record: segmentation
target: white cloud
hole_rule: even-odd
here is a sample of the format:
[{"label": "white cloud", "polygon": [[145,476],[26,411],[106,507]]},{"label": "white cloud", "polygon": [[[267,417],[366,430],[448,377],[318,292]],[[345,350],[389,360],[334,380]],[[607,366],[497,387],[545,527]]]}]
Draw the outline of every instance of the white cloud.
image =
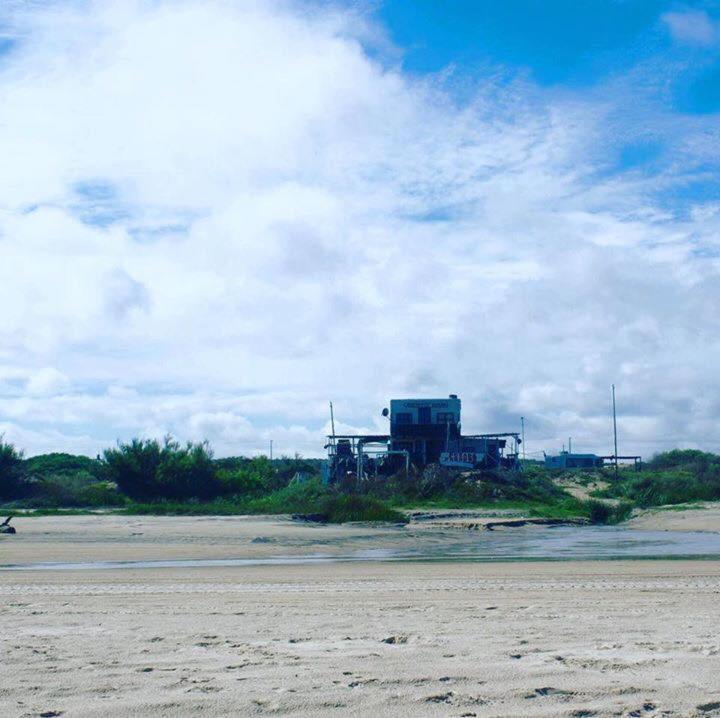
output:
[{"label": "white cloud", "polygon": [[690,10],[681,12],[667,12],[662,15],[662,20],[667,26],[673,38],[680,42],[696,45],[707,46],[715,44],[720,37],[717,26],[704,10]]},{"label": "white cloud", "polygon": [[25,389],[27,393],[33,396],[45,396],[57,394],[65,390],[69,384],[69,380],[67,376],[53,367],[46,367],[35,372],[28,378]]},{"label": "white cloud", "polygon": [[[523,413],[536,446],[554,447],[572,431],[579,445],[608,450],[607,389],[616,381],[630,451],[659,449],[656,416],[666,417],[661,440],[702,436],[706,446],[720,446],[714,427],[720,383],[706,368],[719,358],[717,208],[699,203],[687,213],[661,206],[654,195],[680,180],[671,161],[655,177],[612,169],[612,154],[648,128],[617,117],[628,97],[561,96],[518,82],[502,85],[480,81],[472,99],[458,104],[444,78],[417,78],[370,58],[362,43],[382,35],[352,14],[320,12],[295,3],[157,2],[65,3],[18,12],[10,20],[22,42],[0,65],[0,198],[0,289],[6,341],[0,349],[0,416],[29,451],[79,447],[90,452],[137,433],[211,439],[219,454],[265,451],[271,437],[277,452],[321,453],[330,397],[343,427],[379,430],[379,411],[393,395],[460,393],[468,430],[515,429]],[[659,114],[656,137],[682,147],[684,168],[708,157],[713,138],[708,125],[679,126]],[[62,367],[67,381],[41,372],[53,366]]]}]

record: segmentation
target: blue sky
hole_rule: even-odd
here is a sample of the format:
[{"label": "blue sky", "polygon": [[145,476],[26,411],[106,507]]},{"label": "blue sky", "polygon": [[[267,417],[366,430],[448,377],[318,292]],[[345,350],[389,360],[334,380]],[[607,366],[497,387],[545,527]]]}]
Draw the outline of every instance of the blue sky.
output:
[{"label": "blue sky", "polygon": [[514,2],[466,1],[435,2],[428,0],[405,2],[391,0],[381,4],[378,14],[394,41],[405,50],[404,67],[415,72],[436,72],[452,64],[468,75],[488,65],[498,65],[514,71],[528,72],[532,79],[544,85],[566,84],[585,85],[597,82],[635,62],[669,49],[671,45],[667,33],[659,27],[659,17],[671,6],[666,2],[651,0],[554,0],[518,0]]},{"label": "blue sky", "polygon": [[450,70],[460,89],[494,71],[510,79],[519,75],[538,85],[559,91],[612,91],[607,87],[629,72],[650,73],[654,91],[651,96],[667,111],[693,115],[720,112],[720,3],[704,1],[683,3],[652,0],[517,0],[505,2],[457,0],[447,2],[387,0],[378,4],[375,14],[401,52],[403,69],[420,75]]},{"label": "blue sky", "polygon": [[720,362],[720,4],[625,0],[474,2],[319,0],[65,0],[5,3],[0,9],[0,251],[0,299],[7,311],[0,353],[0,431],[27,451],[67,450],[93,454],[116,439],[172,433],[181,439],[210,439],[219,454],[258,453],[273,439],[277,452],[321,454],[330,398],[343,431],[382,430],[380,410],[393,397],[458,393],[464,401],[465,427],[473,431],[513,431],[524,415],[531,451],[554,450],[571,434],[576,447],[608,453],[609,384],[617,384],[624,451],[647,454],[675,445],[720,449],[720,378],[707,368]]},{"label": "blue sky", "polygon": [[[609,171],[660,172],[673,159],[673,145],[677,140],[675,121],[692,126],[693,120],[720,113],[720,3],[703,0],[685,3],[662,0],[520,0],[504,2],[453,0],[441,3],[424,0],[410,2],[388,0],[376,4],[374,14],[399,52],[403,70],[423,76],[449,73],[448,89],[456,96],[465,100],[479,82],[491,75],[508,84],[522,77],[528,84],[560,95],[591,96],[616,104],[618,113],[627,112],[619,132],[627,134],[627,141],[607,146]],[[691,201],[720,199],[716,156],[708,158],[706,175],[698,165],[695,174],[657,190],[667,206],[681,212]]]},{"label": "blue sky", "polygon": [[[451,65],[467,77],[493,66],[527,74],[541,85],[582,87],[600,83],[638,63],[664,58],[676,66],[666,68],[669,75],[686,65],[679,74],[684,80],[697,74],[708,78],[717,71],[718,49],[710,40],[705,41],[702,29],[673,38],[673,31],[662,18],[669,13],[689,16],[687,22],[702,25],[719,21],[720,7],[712,2],[675,3],[664,0],[519,0],[504,2],[453,0],[441,3],[424,0],[409,2],[388,0],[379,5],[377,15],[396,44],[403,49],[405,69],[418,73],[437,72]],[[693,111],[707,112],[712,106],[703,94]]]}]

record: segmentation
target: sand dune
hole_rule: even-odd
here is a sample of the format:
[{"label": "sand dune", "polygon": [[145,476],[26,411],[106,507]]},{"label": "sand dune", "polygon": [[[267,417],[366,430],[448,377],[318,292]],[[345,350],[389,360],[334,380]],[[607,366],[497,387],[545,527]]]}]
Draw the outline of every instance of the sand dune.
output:
[{"label": "sand dune", "polygon": [[630,528],[646,530],[720,532],[720,502],[700,502],[694,505],[663,507],[644,510],[626,524]]}]

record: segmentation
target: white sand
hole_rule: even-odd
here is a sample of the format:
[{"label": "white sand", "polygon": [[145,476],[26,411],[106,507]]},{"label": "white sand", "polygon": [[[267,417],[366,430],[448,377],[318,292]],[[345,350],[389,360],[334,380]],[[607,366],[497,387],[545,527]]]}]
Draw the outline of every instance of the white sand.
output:
[{"label": "white sand", "polygon": [[[69,716],[301,715],[424,716],[701,716],[720,715],[720,639],[717,632],[720,590],[720,561],[674,562],[494,563],[375,563],[151,570],[0,572],[0,618],[3,638],[0,665],[0,708],[4,716],[64,715]],[[0,563],[118,557],[155,558],[164,550],[202,557],[216,556],[228,548],[273,552],[275,543],[250,543],[255,536],[281,532],[300,554],[311,536],[330,538],[343,548],[382,539],[383,528],[325,527],[327,533],[284,521],[142,518],[130,528],[121,517],[61,517],[18,520],[18,535],[0,540]]]},{"label": "white sand", "polygon": [[654,508],[639,512],[637,516],[625,524],[629,528],[646,530],[720,532],[720,502],[702,502],[690,506],[686,508],[679,506]]}]

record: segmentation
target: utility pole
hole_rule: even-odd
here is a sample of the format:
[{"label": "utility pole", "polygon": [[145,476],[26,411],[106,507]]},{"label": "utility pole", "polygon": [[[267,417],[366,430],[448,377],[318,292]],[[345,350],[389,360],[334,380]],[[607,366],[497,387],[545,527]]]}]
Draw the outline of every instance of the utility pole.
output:
[{"label": "utility pole", "polygon": [[616,385],[612,384],[612,395],[613,417],[614,445],[615,480],[619,479],[618,478],[618,447],[617,432],[616,409],[615,390],[615,386]]},{"label": "utility pole", "polygon": [[270,443],[270,451],[269,456],[271,462],[273,458],[273,441],[271,438]]},{"label": "utility pole", "polygon": [[333,405],[331,400],[329,403],[330,411],[331,422],[332,442],[334,446],[335,432],[334,416],[333,409]]},{"label": "utility pole", "polygon": [[525,428],[524,417],[521,416],[521,428],[522,450],[522,455],[523,461],[524,461],[526,457],[525,444]]},{"label": "utility pole", "polygon": [[568,437],[568,453],[571,454],[572,454],[572,438],[570,437]]}]

